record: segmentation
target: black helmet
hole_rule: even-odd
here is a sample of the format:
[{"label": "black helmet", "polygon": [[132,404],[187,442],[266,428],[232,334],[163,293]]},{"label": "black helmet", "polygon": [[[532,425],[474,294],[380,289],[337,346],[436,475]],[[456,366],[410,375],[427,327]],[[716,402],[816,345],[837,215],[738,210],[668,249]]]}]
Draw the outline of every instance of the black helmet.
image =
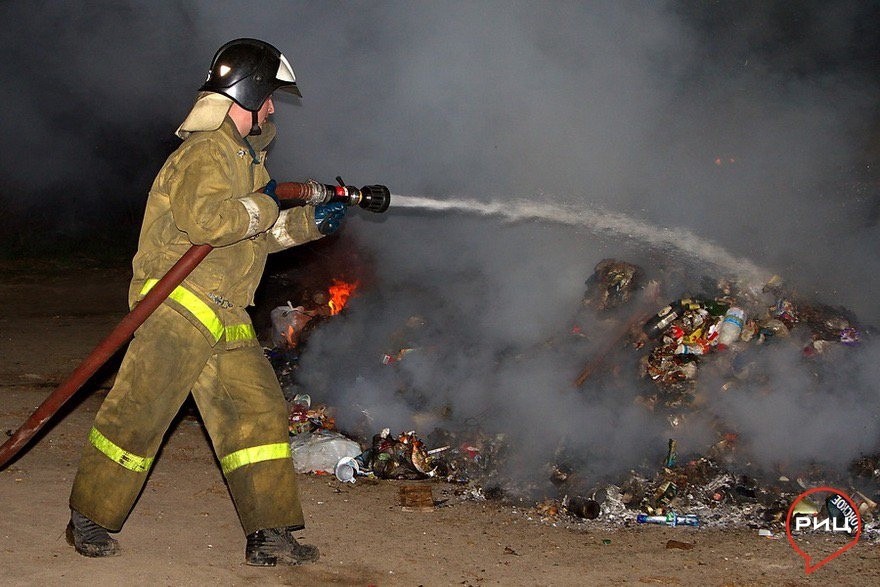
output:
[{"label": "black helmet", "polygon": [[278,49],[266,42],[249,38],[241,38],[226,43],[216,52],[207,78],[200,91],[215,92],[229,97],[246,110],[256,112],[276,89],[284,89],[301,97],[292,67]]}]

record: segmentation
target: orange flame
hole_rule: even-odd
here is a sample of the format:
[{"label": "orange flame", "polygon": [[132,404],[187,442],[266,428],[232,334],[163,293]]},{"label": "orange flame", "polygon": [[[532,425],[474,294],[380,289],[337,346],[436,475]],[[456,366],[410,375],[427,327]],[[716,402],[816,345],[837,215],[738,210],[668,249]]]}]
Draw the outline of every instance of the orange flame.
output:
[{"label": "orange flame", "polygon": [[349,298],[357,288],[359,284],[357,281],[349,283],[334,278],[333,284],[328,290],[331,299],[328,303],[332,316],[338,314],[345,306]]},{"label": "orange flame", "polygon": [[296,347],[297,338],[294,329],[292,325],[288,325],[288,329],[285,334],[285,338],[287,342],[289,347],[292,348]]}]

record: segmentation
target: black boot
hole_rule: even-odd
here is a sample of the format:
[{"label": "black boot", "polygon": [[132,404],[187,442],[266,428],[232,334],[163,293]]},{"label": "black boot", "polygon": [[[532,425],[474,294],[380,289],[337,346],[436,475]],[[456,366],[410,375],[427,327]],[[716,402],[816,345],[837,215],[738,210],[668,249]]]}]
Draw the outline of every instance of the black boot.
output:
[{"label": "black boot", "polygon": [[75,510],[71,510],[71,518],[66,530],[66,537],[68,544],[73,545],[78,553],[87,557],[99,557],[114,556],[119,554],[118,541],[110,537],[107,530]]},{"label": "black boot", "polygon": [[312,545],[299,544],[289,528],[273,528],[259,530],[247,536],[246,553],[246,564],[254,566],[276,566],[279,562],[284,564],[293,565],[317,561],[319,557],[318,548]]}]

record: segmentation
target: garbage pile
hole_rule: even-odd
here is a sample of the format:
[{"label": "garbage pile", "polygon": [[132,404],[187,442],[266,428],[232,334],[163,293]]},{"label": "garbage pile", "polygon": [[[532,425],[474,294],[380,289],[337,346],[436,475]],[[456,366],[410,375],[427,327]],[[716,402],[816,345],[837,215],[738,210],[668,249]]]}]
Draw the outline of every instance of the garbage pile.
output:
[{"label": "garbage pile", "polygon": [[[647,407],[686,408],[693,405],[699,397],[696,382],[700,369],[712,368],[717,376],[728,379],[725,390],[753,376],[754,361],[750,351],[760,345],[778,344],[801,345],[800,352],[805,358],[816,358],[842,348],[858,346],[863,333],[852,316],[844,309],[798,301],[785,293],[777,277],[763,288],[762,297],[746,292],[734,293],[728,283],[719,284],[720,296],[706,298],[683,297],[663,307],[644,324],[640,337],[633,343],[636,348],[649,348],[640,363],[641,375],[656,383],[656,392],[645,398]],[[727,355],[723,361],[711,361],[719,355]]]},{"label": "garbage pile", "polygon": [[[685,427],[689,415],[702,409],[704,389],[697,385],[700,373],[710,372],[712,382],[721,381],[722,394],[748,384],[761,385],[762,372],[756,365],[756,352],[771,345],[789,344],[818,379],[822,377],[823,359],[836,360],[842,352],[858,347],[866,333],[847,309],[808,302],[786,290],[781,279],[776,275],[759,291],[737,288],[735,283],[722,279],[698,296],[686,294],[664,306],[643,322],[638,332],[631,335],[631,347],[641,352],[639,375],[653,385],[638,398],[638,402],[653,413],[664,415],[671,430]],[[558,488],[559,498],[540,504],[535,512],[550,517],[566,514],[575,518],[674,525],[698,525],[701,520],[717,526],[738,525],[765,528],[784,526],[789,504],[806,489],[830,483],[821,471],[792,481],[783,475],[762,482],[734,470],[738,465],[733,455],[739,440],[738,435],[717,422],[718,441],[703,454],[680,464],[673,439],[662,467],[632,474],[615,484],[587,488],[568,464],[554,463],[549,480]],[[851,489],[869,533],[880,534],[880,520],[876,519],[880,459],[867,457],[852,464],[849,479],[833,479],[839,486]],[[589,281],[584,303],[600,311],[620,307],[603,302],[617,297],[618,282],[637,288],[638,282],[621,280],[626,264],[603,259]],[[639,270],[627,269],[626,274],[639,275]]]},{"label": "garbage pile", "polygon": [[[441,480],[461,486],[460,494],[478,499],[498,499],[514,503],[542,492],[547,497],[531,510],[542,519],[579,523],[585,519],[614,525],[643,523],[676,526],[750,527],[777,534],[783,531],[789,506],[806,488],[829,485],[848,489],[860,511],[867,536],[880,537],[880,456],[866,456],[851,464],[849,478],[829,477],[830,473],[814,469],[788,475],[758,471],[735,457],[741,438],[718,421],[716,442],[702,454],[678,456],[675,439],[670,439],[665,459],[617,479],[586,479],[578,472],[578,463],[559,458],[547,464],[547,475],[530,486],[521,477],[513,481],[509,468],[516,451],[505,434],[484,431],[478,425],[431,429],[424,439],[414,430],[393,435],[388,428],[370,437],[350,439],[335,431],[335,422],[328,409],[297,400],[295,381],[296,363],[305,323],[320,324],[319,320],[302,321],[303,309],[288,304],[287,310],[279,310],[276,322],[292,324],[267,352],[291,404],[291,436],[302,454],[320,444],[324,462],[310,461],[309,470],[335,474],[338,481],[354,483],[360,478]],[[701,411],[703,390],[698,383],[704,374],[726,394],[743,385],[760,385],[763,375],[755,359],[764,348],[786,344],[820,378],[823,361],[833,361],[841,354],[857,348],[871,333],[846,309],[813,303],[787,291],[781,279],[776,276],[760,289],[738,288],[736,283],[721,279],[695,293],[685,292],[663,307],[636,313],[635,328],[627,328],[626,352],[638,353],[637,374],[616,370],[612,377],[640,379],[645,383],[636,403],[667,421],[671,435],[686,426],[690,414]],[[614,259],[602,259],[587,282],[582,308],[622,318],[626,305],[652,286],[639,266]],[[380,362],[395,369],[413,353],[428,353],[432,348],[424,340],[425,318],[415,315],[395,333]],[[797,507],[826,511],[824,504],[802,500]],[[595,369],[587,368],[577,385],[591,376]]]}]

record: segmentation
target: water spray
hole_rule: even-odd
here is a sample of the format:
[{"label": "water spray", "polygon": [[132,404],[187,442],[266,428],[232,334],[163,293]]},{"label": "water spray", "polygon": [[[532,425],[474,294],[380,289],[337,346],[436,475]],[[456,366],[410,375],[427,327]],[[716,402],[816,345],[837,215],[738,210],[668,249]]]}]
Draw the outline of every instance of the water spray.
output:
[{"label": "water spray", "polygon": [[513,199],[501,201],[491,201],[468,199],[452,199],[444,200],[394,194],[395,207],[443,211],[459,211],[499,217],[511,222],[526,220],[542,220],[587,228],[596,233],[602,233],[619,238],[624,237],[644,242],[658,250],[673,250],[678,254],[717,266],[726,272],[741,278],[744,285],[757,291],[765,284],[772,273],[743,258],[736,257],[723,248],[698,236],[683,228],[674,229],[652,226],[623,214],[525,199]]}]

